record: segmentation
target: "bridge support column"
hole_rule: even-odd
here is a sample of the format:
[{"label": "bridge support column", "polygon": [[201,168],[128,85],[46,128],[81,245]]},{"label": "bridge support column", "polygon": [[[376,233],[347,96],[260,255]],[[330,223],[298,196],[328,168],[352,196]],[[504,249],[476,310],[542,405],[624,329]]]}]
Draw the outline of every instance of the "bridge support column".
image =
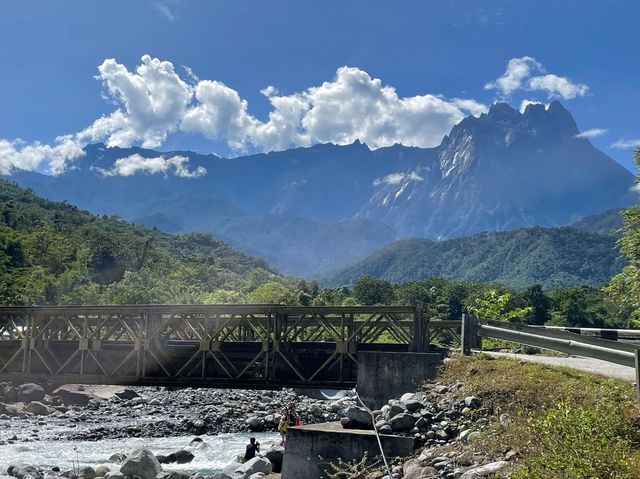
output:
[{"label": "bridge support column", "polygon": [[416,391],[422,383],[435,377],[442,358],[439,353],[416,353],[361,351],[358,354],[357,390],[364,403],[369,407],[377,408],[387,403],[388,399],[397,398],[406,393]]}]

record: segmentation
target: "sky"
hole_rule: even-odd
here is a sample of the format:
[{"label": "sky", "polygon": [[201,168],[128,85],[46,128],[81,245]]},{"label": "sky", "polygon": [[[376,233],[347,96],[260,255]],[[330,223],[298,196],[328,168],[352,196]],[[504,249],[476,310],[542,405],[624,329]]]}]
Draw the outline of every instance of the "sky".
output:
[{"label": "sky", "polygon": [[640,145],[640,91],[637,86],[640,72],[640,3],[636,0],[563,0],[511,1],[445,0],[434,1],[318,0],[113,0],[108,2],[24,0],[0,0],[0,174],[18,168],[58,174],[82,158],[82,146],[100,141],[110,146],[142,146],[165,151],[185,149],[228,156],[329,142],[347,144],[359,139],[372,149],[397,143],[425,147],[436,146],[453,125],[468,115],[479,115],[495,101],[506,101],[518,109],[527,102],[561,101],[573,114],[582,133],[599,148],[633,172],[633,148]]}]

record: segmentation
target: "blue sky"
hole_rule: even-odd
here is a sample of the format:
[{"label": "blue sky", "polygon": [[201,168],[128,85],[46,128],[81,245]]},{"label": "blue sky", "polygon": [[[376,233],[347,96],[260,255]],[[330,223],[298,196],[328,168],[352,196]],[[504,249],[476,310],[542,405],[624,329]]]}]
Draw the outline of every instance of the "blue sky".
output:
[{"label": "blue sky", "polygon": [[[518,107],[524,99],[545,102],[558,98],[573,114],[581,130],[592,130],[591,142],[634,172],[631,145],[640,140],[638,76],[640,72],[640,2],[629,0],[482,1],[472,0],[382,2],[369,0],[318,1],[130,0],[104,2],[3,0],[0,7],[0,168],[10,160],[20,168],[59,171],[83,144],[97,140],[119,145],[142,144],[162,150],[183,148],[228,155],[311,144],[321,141],[349,142],[358,137],[374,148],[394,142],[430,147],[463,115],[476,113],[500,98]],[[147,106],[138,88],[152,96],[153,112]],[[163,72],[165,83],[153,83],[158,71]],[[140,65],[145,65],[146,76],[135,72]],[[511,77],[504,71],[511,60]]]}]

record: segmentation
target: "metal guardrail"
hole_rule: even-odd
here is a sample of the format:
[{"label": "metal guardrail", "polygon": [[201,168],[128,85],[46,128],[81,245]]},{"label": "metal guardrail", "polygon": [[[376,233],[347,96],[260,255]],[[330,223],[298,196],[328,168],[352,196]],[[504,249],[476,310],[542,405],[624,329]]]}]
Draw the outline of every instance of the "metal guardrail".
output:
[{"label": "metal guardrail", "polygon": [[534,326],[491,320],[479,321],[475,316],[464,314],[462,320],[462,330],[461,347],[463,354],[470,355],[472,349],[478,348],[482,337],[504,340],[539,348],[552,350],[571,355],[577,355],[635,368],[636,372],[636,391],[640,397],[640,345],[632,344],[611,339],[604,339],[602,337],[629,338],[640,332],[635,330],[608,330],[588,328],[567,329],[563,328]]}]

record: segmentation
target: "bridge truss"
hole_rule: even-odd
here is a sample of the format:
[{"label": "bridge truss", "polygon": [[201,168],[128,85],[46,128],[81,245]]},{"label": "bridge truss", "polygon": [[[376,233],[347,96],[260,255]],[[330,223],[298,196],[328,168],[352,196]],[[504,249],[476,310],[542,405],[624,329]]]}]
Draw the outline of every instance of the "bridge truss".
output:
[{"label": "bridge truss", "polygon": [[129,305],[121,306],[9,307],[0,307],[0,379],[55,383],[136,384],[192,386],[259,387],[302,386],[349,386],[355,384],[358,352],[365,350],[409,352],[426,352],[434,329],[447,329],[455,333],[461,323],[450,321],[429,321],[429,315],[420,304],[415,307],[294,307],[263,305]]}]

